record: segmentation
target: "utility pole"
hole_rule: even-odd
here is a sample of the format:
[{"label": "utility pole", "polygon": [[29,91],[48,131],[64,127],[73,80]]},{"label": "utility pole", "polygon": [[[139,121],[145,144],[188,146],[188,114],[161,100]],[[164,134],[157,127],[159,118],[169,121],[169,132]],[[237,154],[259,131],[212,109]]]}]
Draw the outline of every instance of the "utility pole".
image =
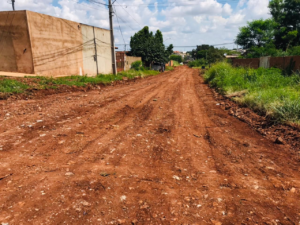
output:
[{"label": "utility pole", "polygon": [[116,75],[117,75],[116,61],[115,48],[114,38],[113,21],[113,10],[111,0],[109,0],[109,16],[110,24],[111,40],[111,46],[112,50],[111,48],[112,56],[112,62],[113,74]]},{"label": "utility pole", "polygon": [[94,41],[95,53],[94,57],[94,61],[96,61],[96,68],[97,66],[96,72],[97,70],[97,75],[99,75],[98,67],[98,63],[97,48],[96,39],[95,34],[95,30],[93,26]]},{"label": "utility pole", "polygon": [[15,5],[15,0],[12,0],[12,7],[14,12],[15,10],[15,6],[14,3]]}]

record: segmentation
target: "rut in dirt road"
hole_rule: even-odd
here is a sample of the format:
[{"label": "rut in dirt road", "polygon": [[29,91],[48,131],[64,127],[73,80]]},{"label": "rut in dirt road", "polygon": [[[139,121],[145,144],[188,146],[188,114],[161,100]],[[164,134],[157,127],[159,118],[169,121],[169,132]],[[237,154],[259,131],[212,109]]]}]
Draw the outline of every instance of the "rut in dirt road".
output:
[{"label": "rut in dirt road", "polygon": [[300,224],[300,181],[299,160],[291,156],[290,150],[286,146],[274,144],[260,135],[242,122],[231,116],[216,103],[212,92],[203,82],[197,71],[184,67],[178,67],[173,71],[118,87],[107,87],[85,93],[79,92],[58,94],[34,100],[0,101],[1,110],[0,115],[0,223],[19,224],[216,224]]}]

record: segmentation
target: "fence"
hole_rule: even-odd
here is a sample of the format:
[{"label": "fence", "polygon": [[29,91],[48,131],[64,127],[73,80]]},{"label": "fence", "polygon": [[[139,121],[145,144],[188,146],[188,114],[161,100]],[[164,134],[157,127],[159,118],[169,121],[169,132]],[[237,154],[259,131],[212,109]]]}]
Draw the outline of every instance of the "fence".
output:
[{"label": "fence", "polygon": [[232,65],[236,67],[245,67],[254,68],[256,69],[260,67],[267,68],[272,68],[272,67],[281,69],[283,70],[300,71],[300,56],[289,56],[287,57],[265,57],[249,59],[232,59]]}]

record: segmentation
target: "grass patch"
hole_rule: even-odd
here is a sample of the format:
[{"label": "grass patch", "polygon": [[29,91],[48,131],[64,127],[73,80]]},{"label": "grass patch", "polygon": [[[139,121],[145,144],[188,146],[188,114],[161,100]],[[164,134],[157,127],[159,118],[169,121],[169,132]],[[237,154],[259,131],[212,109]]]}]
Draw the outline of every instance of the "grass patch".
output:
[{"label": "grass patch", "polygon": [[164,70],[169,71],[173,71],[174,69],[174,67],[170,66],[166,66],[166,69]]},{"label": "grass patch", "polygon": [[229,95],[235,93],[235,92],[246,91],[244,95],[234,98],[234,100],[254,110],[262,113],[277,122],[288,122],[300,124],[300,75],[283,76],[281,70],[273,68],[269,69],[259,68],[260,69],[233,68],[230,64],[221,62],[214,65],[207,71],[204,77],[206,82],[207,82],[220,93]]},{"label": "grass patch", "polygon": [[96,85],[97,84],[108,84],[114,81],[123,80],[123,77],[127,77],[129,79],[133,79],[136,77],[141,77],[154,76],[160,73],[157,71],[143,69],[138,71],[132,69],[132,70],[120,72],[116,76],[111,74],[107,75],[100,74],[95,77],[81,76],[70,76],[66,77],[54,78],[39,76],[31,76],[22,78],[22,83],[16,79],[6,79],[0,80],[0,92],[7,93],[20,93],[24,92],[27,88],[46,89],[57,89],[61,85],[73,86],[82,87],[86,86],[88,84]]},{"label": "grass patch", "polygon": [[25,91],[28,87],[29,86],[21,82],[15,80],[7,79],[2,79],[4,80],[0,80],[0,92],[5,93],[21,93]]},{"label": "grass patch", "polygon": [[181,66],[179,62],[177,61],[173,61],[173,65],[174,67],[179,66]]}]

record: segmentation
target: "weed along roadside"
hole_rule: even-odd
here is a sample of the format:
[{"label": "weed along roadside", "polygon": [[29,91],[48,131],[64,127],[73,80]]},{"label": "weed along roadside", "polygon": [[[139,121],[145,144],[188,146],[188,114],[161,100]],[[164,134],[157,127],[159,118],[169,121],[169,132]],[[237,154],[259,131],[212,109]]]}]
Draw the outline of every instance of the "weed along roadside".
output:
[{"label": "weed along roadside", "polygon": [[52,78],[39,76],[26,77],[22,78],[0,77],[0,99],[6,99],[11,96],[17,94],[23,94],[26,96],[27,92],[50,89],[57,90],[64,88],[83,88],[88,86],[105,85],[113,84],[113,83],[121,81],[125,81],[153,76],[160,74],[158,71],[148,70],[136,70],[132,69],[132,70],[121,72],[116,75],[108,74],[110,75],[99,75],[95,77],[81,76],[72,76],[56,78]]},{"label": "weed along roadside", "polygon": [[300,76],[296,74],[289,76],[284,76],[281,70],[273,68],[269,69],[260,68],[258,69],[234,68],[230,65],[226,63],[217,63],[205,73],[204,77],[206,82],[209,83],[210,87],[215,88],[220,93],[225,95],[243,106],[248,107],[261,115],[264,115],[270,121],[277,123],[300,124]]}]

